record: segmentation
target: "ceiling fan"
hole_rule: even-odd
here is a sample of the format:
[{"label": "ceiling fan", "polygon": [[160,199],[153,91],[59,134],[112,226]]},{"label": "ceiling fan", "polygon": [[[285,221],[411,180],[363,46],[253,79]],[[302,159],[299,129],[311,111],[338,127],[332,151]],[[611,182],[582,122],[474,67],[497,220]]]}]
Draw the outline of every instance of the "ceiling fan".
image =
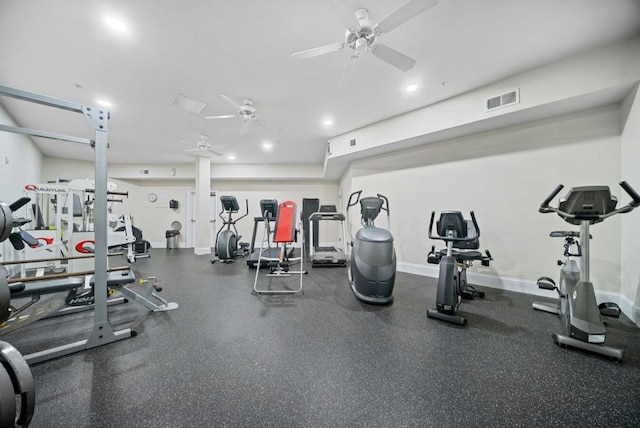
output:
[{"label": "ceiling fan", "polygon": [[[219,152],[212,149],[213,146],[207,140],[207,136],[203,134],[200,135],[200,140],[195,142],[196,146],[190,149],[186,149],[185,152],[195,156],[204,156],[211,157],[211,155],[219,156],[223,156],[223,154]],[[223,147],[220,145],[216,145],[215,148],[220,149]],[[187,142],[182,141],[186,144]]]},{"label": "ceiling fan", "polygon": [[367,52],[395,67],[405,72],[411,69],[415,65],[415,60],[383,44],[378,42],[378,36],[389,32],[423,12],[437,4],[438,0],[411,0],[404,5],[376,24],[369,19],[368,11],[363,8],[355,10],[355,17],[358,24],[356,28],[347,28],[344,41],[295,53],[290,57],[297,60],[311,58],[343,49],[347,47],[356,52],[350,58],[357,59],[362,53]]},{"label": "ceiling fan", "polygon": [[219,95],[236,109],[236,114],[209,116],[205,116],[204,119],[224,119],[238,117],[242,119],[240,130],[240,134],[244,134],[246,133],[251,122],[255,122],[262,125],[260,116],[257,114],[256,110],[253,106],[253,100],[249,98],[244,98],[242,104],[236,102],[226,95]]}]

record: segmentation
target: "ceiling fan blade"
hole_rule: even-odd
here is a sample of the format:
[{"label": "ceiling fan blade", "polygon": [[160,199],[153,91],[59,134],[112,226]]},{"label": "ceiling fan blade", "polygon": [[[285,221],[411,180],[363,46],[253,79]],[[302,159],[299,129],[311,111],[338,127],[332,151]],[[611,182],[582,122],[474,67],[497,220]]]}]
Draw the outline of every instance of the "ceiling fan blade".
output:
[{"label": "ceiling fan blade", "polygon": [[204,119],[220,119],[233,118],[237,116],[235,115],[218,115],[216,116],[205,116]]},{"label": "ceiling fan blade", "polygon": [[240,105],[229,97],[221,94],[220,96],[223,98],[237,110],[238,110],[242,107]]},{"label": "ceiling fan blade", "polygon": [[247,132],[250,122],[249,120],[243,120],[243,121],[240,128],[240,134],[243,135]]},{"label": "ceiling fan blade", "polygon": [[375,32],[379,34],[387,33],[421,13],[434,6],[437,4],[438,0],[410,0],[410,1],[380,21],[375,28]]},{"label": "ceiling fan blade", "polygon": [[223,154],[216,151],[210,149],[209,151],[208,149],[208,152],[213,154],[219,157],[223,156]]},{"label": "ceiling fan blade", "polygon": [[253,122],[259,125],[267,130],[276,132],[277,131],[282,131],[278,129],[277,129],[273,126],[269,124],[265,123],[265,121],[261,118],[259,117],[255,119],[254,118]]},{"label": "ceiling fan blade", "polygon": [[379,43],[371,48],[371,53],[378,58],[399,69],[405,72],[411,69],[415,64],[415,60],[385,45]]},{"label": "ceiling fan blade", "polygon": [[290,57],[295,60],[300,60],[314,57],[337,51],[345,47],[345,43],[341,42],[314,48],[307,50],[294,53]]},{"label": "ceiling fan blade", "polygon": [[353,54],[349,59],[346,64],[344,68],[339,82],[338,87],[341,88],[344,82],[349,80],[351,80],[347,78],[347,74],[350,76],[354,74],[356,66],[356,62],[360,59],[360,54]]}]

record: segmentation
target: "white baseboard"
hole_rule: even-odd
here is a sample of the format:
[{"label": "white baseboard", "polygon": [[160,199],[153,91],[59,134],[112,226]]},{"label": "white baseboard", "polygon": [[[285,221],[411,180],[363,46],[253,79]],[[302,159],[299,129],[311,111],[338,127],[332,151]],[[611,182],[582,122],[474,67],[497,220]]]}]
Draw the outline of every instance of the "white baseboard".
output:
[{"label": "white baseboard", "polygon": [[194,254],[197,255],[204,255],[211,254],[211,247],[194,247]]},{"label": "white baseboard", "polygon": [[[163,242],[150,242],[151,248],[155,248],[158,249],[163,248],[167,248],[166,243],[166,241],[161,241]],[[179,244],[178,242],[178,248],[187,248],[185,243],[184,242],[180,242]]]},{"label": "white baseboard", "polygon": [[[535,281],[504,277],[498,277],[469,271],[467,274],[469,283],[475,285],[522,293],[552,298],[556,298],[558,294],[554,291],[539,289]],[[621,294],[607,291],[602,291],[596,290],[596,298],[598,303],[605,302],[613,302],[619,305],[623,313],[637,325],[640,321],[640,309],[632,300]],[[401,262],[397,262],[397,271],[434,278],[437,278],[439,274],[439,268],[434,265],[421,265]]]}]

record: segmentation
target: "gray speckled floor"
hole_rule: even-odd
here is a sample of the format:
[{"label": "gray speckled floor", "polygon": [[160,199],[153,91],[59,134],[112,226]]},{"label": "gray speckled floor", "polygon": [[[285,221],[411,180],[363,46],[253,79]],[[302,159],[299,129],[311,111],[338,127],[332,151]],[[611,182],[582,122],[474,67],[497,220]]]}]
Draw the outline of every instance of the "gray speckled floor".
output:
[{"label": "gray speckled floor", "polygon": [[[383,308],[358,303],[348,288],[345,269],[313,268],[305,278],[305,294],[296,296],[251,296],[254,271],[247,269],[243,259],[234,264],[209,264],[209,256],[194,256],[191,250],[161,250],[152,250],[152,256],[133,265],[139,276],[157,275],[164,287],[163,296],[180,304],[178,311],[151,314],[135,302],[110,308],[110,321],[115,328],[134,327],[139,336],[31,367],[37,387],[37,405],[32,427],[101,427],[322,426],[547,427],[640,426],[640,330],[627,319],[609,321],[607,344],[625,348],[625,361],[621,364],[593,355],[557,347],[550,335],[560,327],[555,316],[531,310],[532,296],[486,289],[486,299],[463,303],[462,310],[470,321],[466,329],[426,318],[426,309],[434,305],[436,280],[399,273],[396,283],[394,304]],[[92,321],[92,314],[79,314],[39,322],[3,337],[24,353],[85,338]]]}]

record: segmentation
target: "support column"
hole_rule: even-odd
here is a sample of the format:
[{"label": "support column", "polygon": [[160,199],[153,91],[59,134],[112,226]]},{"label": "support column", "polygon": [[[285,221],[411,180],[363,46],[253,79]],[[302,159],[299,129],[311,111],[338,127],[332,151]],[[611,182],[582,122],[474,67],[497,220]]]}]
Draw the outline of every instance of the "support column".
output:
[{"label": "support column", "polygon": [[194,251],[195,255],[211,254],[210,229],[211,225],[210,221],[211,217],[210,208],[211,176],[211,165],[210,158],[206,157],[198,157],[196,161],[196,184],[195,215],[195,236]]}]

